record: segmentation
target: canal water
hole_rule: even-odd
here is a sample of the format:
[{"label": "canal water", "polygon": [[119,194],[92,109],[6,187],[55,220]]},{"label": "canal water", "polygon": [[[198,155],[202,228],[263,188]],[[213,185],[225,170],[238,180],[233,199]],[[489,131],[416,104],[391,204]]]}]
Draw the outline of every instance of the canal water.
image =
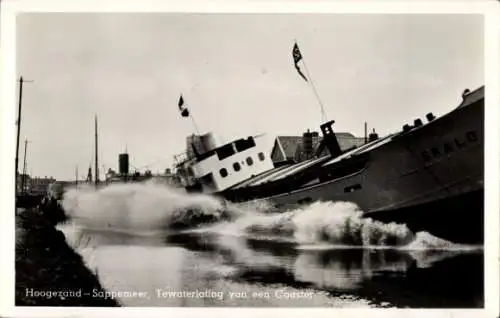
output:
[{"label": "canal water", "polygon": [[96,273],[107,294],[95,294],[95,297],[114,297],[124,306],[227,307],[326,307],[473,308],[483,307],[483,246],[466,246],[443,240],[426,232],[413,233],[403,224],[386,224],[361,217],[362,212],[350,202],[316,203],[279,214],[269,212],[266,203],[228,204],[208,196],[186,194],[179,190],[151,184],[128,185],[114,185],[95,191],[91,189],[70,190],[64,197],[63,206],[72,220],[57,227],[65,234],[67,241],[83,258],[87,266]]}]

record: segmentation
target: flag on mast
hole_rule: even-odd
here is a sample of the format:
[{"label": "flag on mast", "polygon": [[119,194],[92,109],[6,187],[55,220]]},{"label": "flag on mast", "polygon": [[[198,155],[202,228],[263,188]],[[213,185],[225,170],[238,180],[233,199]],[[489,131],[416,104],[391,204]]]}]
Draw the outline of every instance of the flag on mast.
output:
[{"label": "flag on mast", "polygon": [[179,110],[181,112],[181,116],[184,117],[188,117],[189,115],[189,111],[184,105],[184,100],[182,95],[181,93],[178,104]]},{"label": "flag on mast", "polygon": [[298,64],[303,58],[297,43],[295,43],[293,47],[293,49],[292,53],[294,61],[295,67],[300,76],[307,82],[308,81],[306,77],[302,72]]}]

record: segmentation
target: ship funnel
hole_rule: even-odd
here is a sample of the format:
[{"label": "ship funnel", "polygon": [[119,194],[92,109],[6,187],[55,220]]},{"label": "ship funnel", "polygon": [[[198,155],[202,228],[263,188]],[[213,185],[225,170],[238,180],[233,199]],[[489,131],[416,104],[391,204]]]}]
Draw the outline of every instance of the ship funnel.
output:
[{"label": "ship funnel", "polygon": [[332,120],[321,125],[320,127],[324,137],[322,141],[322,145],[320,145],[320,148],[326,147],[330,153],[331,157],[336,157],[342,153],[339,143],[335,134],[332,127],[335,121],[333,120]]},{"label": "ship funnel", "polygon": [[128,175],[129,171],[129,155],[126,153],[121,153],[123,154],[119,154],[119,174],[122,175]]},{"label": "ship funnel", "polygon": [[188,158],[191,159],[201,155],[214,149],[218,147],[217,146],[213,133],[208,133],[203,135],[192,135],[187,137],[187,146],[186,144],[187,154]]},{"label": "ship funnel", "polygon": [[373,129],[372,133],[369,134],[369,142],[372,142],[378,140],[379,136],[378,135],[375,131],[375,129]]},{"label": "ship funnel", "polygon": [[205,152],[208,152],[218,147],[217,146],[213,133],[206,133],[208,134],[201,135],[200,138],[201,143],[203,146]]}]

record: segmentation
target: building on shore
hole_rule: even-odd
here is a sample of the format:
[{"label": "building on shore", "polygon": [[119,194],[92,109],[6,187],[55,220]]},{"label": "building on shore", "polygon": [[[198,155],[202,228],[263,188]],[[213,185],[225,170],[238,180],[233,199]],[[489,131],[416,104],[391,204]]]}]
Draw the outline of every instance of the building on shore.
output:
[{"label": "building on shore", "polygon": [[46,194],[50,184],[55,183],[56,179],[52,177],[33,177],[28,174],[17,174],[17,193],[24,193],[32,195],[44,195]]},{"label": "building on shore", "polygon": [[[288,163],[297,163],[314,157],[321,156],[327,153],[327,149],[321,146],[322,137],[316,132],[307,131],[301,136],[276,136],[271,153],[271,158],[274,164],[277,165]],[[352,133],[340,132],[335,134],[342,151],[363,145],[365,142],[365,138],[361,137],[355,137]]]}]

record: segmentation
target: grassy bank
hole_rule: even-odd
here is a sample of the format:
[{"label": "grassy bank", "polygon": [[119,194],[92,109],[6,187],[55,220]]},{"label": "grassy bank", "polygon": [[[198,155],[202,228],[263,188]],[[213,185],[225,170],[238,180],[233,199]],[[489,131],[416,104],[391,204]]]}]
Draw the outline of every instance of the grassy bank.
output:
[{"label": "grassy bank", "polygon": [[69,247],[62,232],[57,230],[54,225],[63,218],[62,210],[58,210],[56,205],[46,206],[42,209],[29,209],[16,216],[15,276],[16,306],[118,306],[117,300],[94,297],[99,292],[104,291],[97,278],[84,264],[82,257]]}]

